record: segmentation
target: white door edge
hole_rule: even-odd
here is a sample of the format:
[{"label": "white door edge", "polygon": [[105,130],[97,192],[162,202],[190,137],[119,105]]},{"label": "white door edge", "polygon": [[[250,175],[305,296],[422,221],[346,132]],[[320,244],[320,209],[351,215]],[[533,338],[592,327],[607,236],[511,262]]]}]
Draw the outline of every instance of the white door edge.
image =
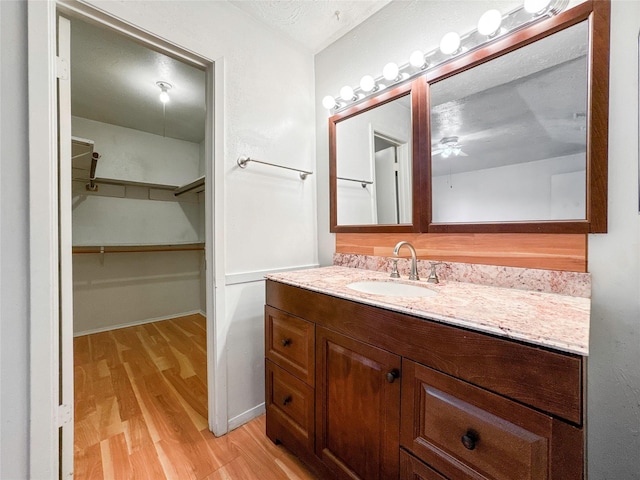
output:
[{"label": "white door edge", "polygon": [[58,316],[59,301],[58,287],[57,147],[56,58],[56,13],[55,4],[50,2],[28,2],[29,129],[29,161],[30,293],[30,408],[29,457],[30,479],[54,478],[58,475],[59,449],[57,420],[59,399]]},{"label": "white door edge", "polygon": [[58,152],[59,197],[57,202],[59,219],[59,262],[60,302],[59,319],[60,325],[59,358],[60,364],[59,375],[61,375],[60,388],[58,425],[61,430],[60,440],[60,477],[64,479],[73,478],[74,456],[74,425],[73,421],[74,389],[73,345],[73,295],[72,272],[72,235],[71,134],[70,42],[71,27],[68,19],[62,16],[57,16],[57,33],[58,55],[57,59],[58,105]]}]

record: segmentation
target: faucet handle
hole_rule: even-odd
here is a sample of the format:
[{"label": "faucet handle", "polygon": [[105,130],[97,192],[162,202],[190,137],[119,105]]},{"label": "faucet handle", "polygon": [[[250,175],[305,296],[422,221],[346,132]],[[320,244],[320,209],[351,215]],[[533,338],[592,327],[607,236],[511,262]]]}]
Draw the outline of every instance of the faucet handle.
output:
[{"label": "faucet handle", "polygon": [[398,271],[397,266],[398,258],[392,258],[388,259],[392,262],[392,271],[390,275],[391,278],[400,278],[400,275]]},{"label": "faucet handle", "polygon": [[439,283],[439,279],[435,267],[444,264],[441,262],[430,262],[431,271],[427,280],[428,283]]}]

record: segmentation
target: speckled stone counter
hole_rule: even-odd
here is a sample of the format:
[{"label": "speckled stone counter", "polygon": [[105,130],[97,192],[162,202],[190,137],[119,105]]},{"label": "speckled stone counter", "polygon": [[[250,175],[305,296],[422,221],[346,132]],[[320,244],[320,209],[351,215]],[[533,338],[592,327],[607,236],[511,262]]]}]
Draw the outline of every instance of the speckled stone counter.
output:
[{"label": "speckled stone counter", "polygon": [[[424,281],[412,282],[405,279],[390,279],[388,273],[384,272],[338,266],[277,273],[267,275],[268,279],[318,292],[445,323],[581,355],[588,355],[590,308],[590,298],[451,281],[442,281],[438,284],[429,284]],[[350,283],[367,280],[380,280],[407,283],[417,283],[436,291],[437,295],[426,298],[377,295],[359,292],[348,287]]]}]

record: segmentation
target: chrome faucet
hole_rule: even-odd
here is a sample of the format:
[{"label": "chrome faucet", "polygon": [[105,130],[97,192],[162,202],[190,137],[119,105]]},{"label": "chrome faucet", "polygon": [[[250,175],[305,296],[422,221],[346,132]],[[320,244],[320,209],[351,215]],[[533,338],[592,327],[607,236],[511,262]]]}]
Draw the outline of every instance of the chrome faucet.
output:
[{"label": "chrome faucet", "polygon": [[397,257],[399,251],[402,246],[407,246],[409,249],[412,257],[411,264],[411,268],[409,278],[409,280],[420,280],[417,271],[417,258],[415,249],[409,242],[405,241],[401,241],[395,246],[393,254]]}]

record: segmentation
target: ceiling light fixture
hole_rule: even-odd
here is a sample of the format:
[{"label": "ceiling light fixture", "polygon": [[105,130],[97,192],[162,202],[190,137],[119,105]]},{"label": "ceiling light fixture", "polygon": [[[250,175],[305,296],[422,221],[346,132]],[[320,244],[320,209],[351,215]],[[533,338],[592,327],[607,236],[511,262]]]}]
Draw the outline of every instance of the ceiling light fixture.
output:
[{"label": "ceiling light fixture", "polygon": [[383,77],[390,82],[394,82],[400,79],[399,68],[397,64],[392,62],[389,62],[384,66],[383,71]]},{"label": "ceiling light fixture", "polygon": [[546,12],[552,0],[524,0],[524,9],[529,13],[536,15],[540,15]]},{"label": "ceiling light fixture", "polygon": [[323,98],[323,99],[322,103],[325,108],[329,110],[337,106],[336,99],[332,96],[328,95]]},{"label": "ceiling light fixture", "polygon": [[409,56],[409,63],[414,67],[422,70],[427,67],[427,63],[425,59],[424,53],[420,50],[416,50]]},{"label": "ceiling light fixture", "polygon": [[159,97],[160,101],[164,104],[168,103],[170,100],[169,93],[168,95],[168,90],[172,89],[172,85],[170,83],[162,81],[157,81],[156,84],[160,89],[161,91]]},{"label": "ceiling light fixture", "polygon": [[494,36],[499,32],[502,21],[502,16],[499,10],[493,9],[485,12],[480,18],[477,25],[477,29],[480,34],[490,37]]},{"label": "ceiling light fixture", "polygon": [[460,51],[461,40],[460,35],[456,32],[449,32],[443,36],[440,42],[439,47],[441,52],[446,55],[452,55]]},{"label": "ceiling light fixture", "polygon": [[357,100],[358,98],[354,93],[354,92],[353,88],[347,85],[346,85],[341,88],[340,92],[340,96],[343,100],[347,102]]},{"label": "ceiling light fixture", "polygon": [[378,90],[378,86],[375,80],[372,76],[368,75],[364,75],[360,81],[360,87],[362,91],[367,93]]},{"label": "ceiling light fixture", "polygon": [[462,146],[459,142],[459,136],[451,136],[442,138],[436,148],[432,150],[432,155],[439,155],[443,158],[447,158],[453,156],[468,156],[462,150]]},{"label": "ceiling light fixture", "polygon": [[[451,60],[453,56],[480,48],[485,44],[491,42],[497,37],[541,21],[562,11],[567,7],[569,0],[524,0],[522,5],[503,15],[500,11],[493,9],[484,13],[478,22],[477,28],[461,35],[456,32],[450,32],[443,37],[438,48],[434,48],[425,54],[420,50],[414,51],[409,58],[409,62],[399,66],[392,62],[386,64],[381,75],[377,76],[366,75],[361,78],[359,86],[352,88],[347,86],[341,89],[341,102],[331,96],[324,97],[322,101],[324,107],[331,111],[335,112],[376,92],[386,88],[393,84],[400,83],[423,74],[423,72],[437,67],[442,64]],[[350,89],[343,92],[346,87]]]}]

